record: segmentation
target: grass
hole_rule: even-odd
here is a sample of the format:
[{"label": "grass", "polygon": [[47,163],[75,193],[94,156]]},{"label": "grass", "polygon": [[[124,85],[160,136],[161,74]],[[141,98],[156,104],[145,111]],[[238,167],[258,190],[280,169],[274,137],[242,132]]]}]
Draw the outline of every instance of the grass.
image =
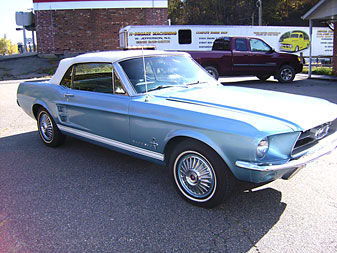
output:
[{"label": "grass", "polygon": [[[312,66],[312,74],[321,75],[333,75],[332,68],[330,67],[318,67]],[[303,69],[302,73],[306,73],[306,75],[309,71],[309,67],[308,66],[304,66]]]}]

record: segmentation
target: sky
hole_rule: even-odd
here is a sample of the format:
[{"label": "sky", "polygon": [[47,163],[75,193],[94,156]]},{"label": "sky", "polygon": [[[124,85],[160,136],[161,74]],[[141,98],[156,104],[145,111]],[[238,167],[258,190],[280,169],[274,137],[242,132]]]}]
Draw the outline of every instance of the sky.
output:
[{"label": "sky", "polygon": [[[15,14],[17,11],[30,12],[33,7],[33,0],[0,0],[0,39],[5,37],[10,40],[11,40],[13,44],[17,44],[19,42],[23,42],[23,31],[15,31],[19,26],[16,25]],[[31,38],[32,31],[26,31],[26,37]]]}]

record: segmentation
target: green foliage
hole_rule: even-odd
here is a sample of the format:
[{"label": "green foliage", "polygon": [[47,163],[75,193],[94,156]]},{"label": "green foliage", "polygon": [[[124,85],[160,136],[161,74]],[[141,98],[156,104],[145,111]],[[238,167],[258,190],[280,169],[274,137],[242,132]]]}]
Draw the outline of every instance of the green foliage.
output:
[{"label": "green foliage", "polygon": [[4,38],[3,38],[1,39],[0,40],[0,55],[9,55],[13,54],[18,53],[17,46],[15,45],[13,45],[11,41]]},{"label": "green foliage", "polygon": [[168,16],[172,23],[175,24],[181,24],[184,22],[182,21],[183,15],[183,4],[181,0],[169,0],[168,3]]},{"label": "green foliage", "polygon": [[[172,22],[172,24],[180,24],[209,25],[213,24],[232,25],[258,25],[258,9],[256,6],[256,0],[187,0],[183,1],[179,0],[169,0],[168,7],[168,15]],[[319,1],[317,0],[262,0],[262,25],[291,26],[291,25],[302,26],[308,26],[308,21],[302,20],[301,17]]]},{"label": "green foliage", "polygon": [[308,26],[308,21],[300,18],[315,5],[319,0],[263,0],[263,25],[267,25],[292,26],[296,25],[297,26]]},{"label": "green foliage", "polygon": [[[333,71],[331,67],[312,67],[312,74],[321,75],[333,75]],[[309,71],[308,67],[304,67],[302,73],[308,73]]]}]

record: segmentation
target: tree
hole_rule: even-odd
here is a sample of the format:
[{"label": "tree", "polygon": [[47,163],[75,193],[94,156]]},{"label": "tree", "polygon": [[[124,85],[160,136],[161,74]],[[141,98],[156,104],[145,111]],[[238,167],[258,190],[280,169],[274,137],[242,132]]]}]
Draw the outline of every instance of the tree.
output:
[{"label": "tree", "polygon": [[301,17],[318,2],[318,0],[263,0],[263,13],[264,25],[288,26],[308,26],[308,21],[301,19]]},{"label": "tree", "polygon": [[219,15],[218,0],[187,0],[183,1],[179,0],[169,0],[168,9],[168,16],[171,20],[173,24],[222,24],[219,21]]},{"label": "tree", "polygon": [[0,39],[0,55],[9,55],[13,54],[18,53],[17,46],[12,44],[13,43],[9,40],[5,38],[1,38],[3,39]]},{"label": "tree", "polygon": [[183,2],[180,0],[169,0],[168,3],[168,18],[172,20],[170,21],[174,24],[183,24]]},{"label": "tree", "polygon": [[[256,5],[257,0],[183,0],[169,0],[168,12],[172,22],[172,24],[182,24],[209,25],[213,24],[232,25],[258,25],[258,9]],[[279,26],[307,26],[308,22],[300,18],[320,0],[262,0],[262,25]]]}]

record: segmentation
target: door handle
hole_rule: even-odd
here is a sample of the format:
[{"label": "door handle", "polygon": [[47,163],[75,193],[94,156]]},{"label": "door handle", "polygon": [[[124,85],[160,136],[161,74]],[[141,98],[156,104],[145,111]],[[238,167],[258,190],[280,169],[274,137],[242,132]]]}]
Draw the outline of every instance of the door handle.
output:
[{"label": "door handle", "polygon": [[63,95],[65,96],[63,97],[67,98],[74,97],[74,94],[71,94],[67,93]]}]

